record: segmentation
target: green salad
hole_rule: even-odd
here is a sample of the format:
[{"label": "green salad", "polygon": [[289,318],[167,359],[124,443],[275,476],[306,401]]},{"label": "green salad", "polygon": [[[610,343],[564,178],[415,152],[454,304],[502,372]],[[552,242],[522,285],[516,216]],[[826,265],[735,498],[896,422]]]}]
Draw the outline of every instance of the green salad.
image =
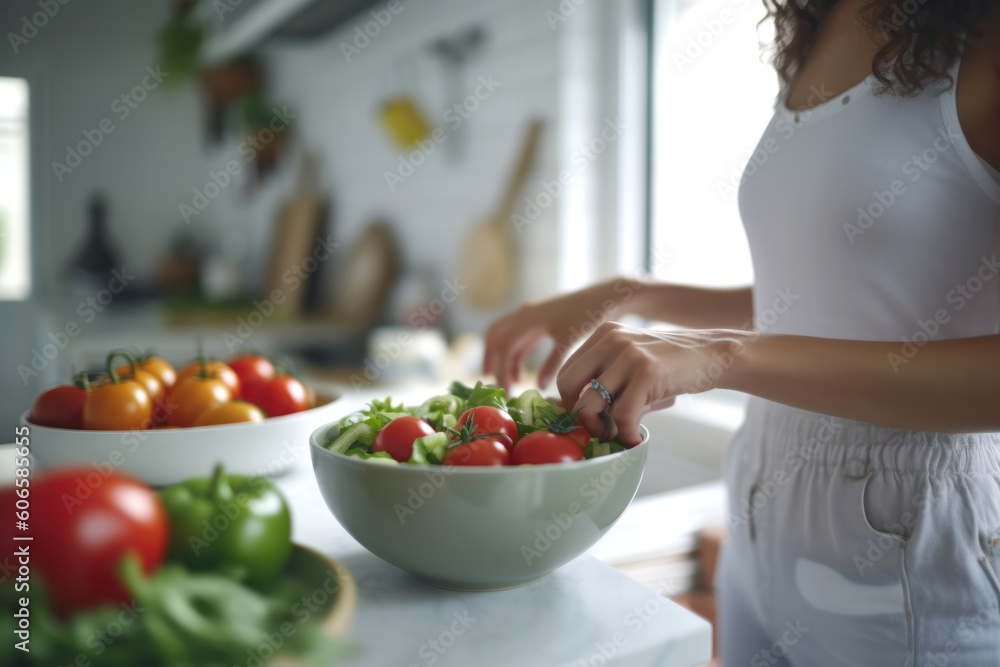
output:
[{"label": "green salad", "polygon": [[366,409],[349,414],[336,423],[336,435],[325,446],[332,452],[390,465],[398,463],[479,466],[565,463],[621,452],[626,448],[615,440],[603,441],[587,432],[575,414],[570,414],[558,403],[545,399],[537,390],[529,389],[510,399],[502,388],[479,382],[472,388],[454,381],[446,394],[431,397],[415,408],[393,403],[391,398],[372,401]]}]

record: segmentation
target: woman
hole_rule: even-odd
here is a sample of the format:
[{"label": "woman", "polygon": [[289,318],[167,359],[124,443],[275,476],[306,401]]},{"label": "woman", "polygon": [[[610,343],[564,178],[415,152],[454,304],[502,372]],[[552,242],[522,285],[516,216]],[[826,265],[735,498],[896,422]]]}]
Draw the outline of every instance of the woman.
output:
[{"label": "woman", "polygon": [[[504,386],[517,379],[525,356],[546,336],[557,342],[539,377],[545,387],[557,372],[557,388],[594,435],[604,433],[606,409],[625,443],[639,442],[638,420],[646,410],[667,404],[677,395],[721,387],[751,393],[747,416],[727,455],[730,532],[720,567],[722,653],[727,665],[1000,665],[1000,422],[1000,2],[967,0],[768,0],[777,35],[774,60],[782,85],[780,104],[760,143],[771,147],[769,160],[741,183],[739,202],[753,255],[756,279],[753,289],[709,290],[622,280],[522,308],[492,326],[487,337],[485,367]],[[693,328],[668,333],[604,323],[564,362],[563,355],[589,312],[607,307],[610,298],[616,309]]]}]

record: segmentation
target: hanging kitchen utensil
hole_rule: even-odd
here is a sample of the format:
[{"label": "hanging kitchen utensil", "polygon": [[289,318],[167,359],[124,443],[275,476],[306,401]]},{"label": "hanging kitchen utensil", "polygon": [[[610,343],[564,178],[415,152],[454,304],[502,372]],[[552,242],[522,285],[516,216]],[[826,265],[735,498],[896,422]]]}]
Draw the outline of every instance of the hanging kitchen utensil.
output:
[{"label": "hanging kitchen utensil", "polygon": [[[485,39],[485,30],[480,26],[472,26],[453,36],[440,38],[431,43],[431,50],[441,61],[444,73],[446,94],[445,107],[450,108],[456,104],[462,104],[466,96],[465,83],[465,66],[481,49]],[[455,159],[460,158],[464,152],[464,136],[463,125],[449,131],[449,140],[445,147],[446,154]]]},{"label": "hanging kitchen utensil", "polygon": [[[301,316],[311,280],[317,280],[317,274],[323,263],[330,260],[328,248],[319,253],[318,245],[322,239],[319,233],[327,207],[326,202],[319,192],[317,160],[307,153],[302,159],[299,170],[297,192],[281,207],[272,237],[271,254],[263,298],[272,300],[275,304],[275,314],[283,318],[295,318]],[[276,290],[285,297],[280,304],[272,297]],[[317,254],[326,258],[322,263],[316,258]]]},{"label": "hanging kitchen utensil", "polygon": [[[394,90],[400,91],[385,99],[379,110],[379,118],[385,130],[399,148],[409,151],[416,147],[420,141],[431,135],[432,127],[410,90],[414,87],[416,79],[414,62],[401,55],[395,59],[393,75]],[[407,74],[415,74],[408,78]]]},{"label": "hanging kitchen utensil", "polygon": [[508,226],[517,200],[534,165],[540,137],[544,124],[540,119],[531,122],[526,130],[519,157],[499,204],[490,218],[474,227],[467,236],[459,260],[460,283],[467,286],[467,299],[473,306],[483,309],[493,308],[502,304],[510,297],[515,271],[515,256]]},{"label": "hanging kitchen utensil", "polygon": [[369,225],[349,252],[345,254],[337,277],[333,307],[335,318],[350,329],[366,329],[375,324],[383,311],[391,290],[399,274],[400,257],[395,235],[391,227],[383,221],[376,221]]}]

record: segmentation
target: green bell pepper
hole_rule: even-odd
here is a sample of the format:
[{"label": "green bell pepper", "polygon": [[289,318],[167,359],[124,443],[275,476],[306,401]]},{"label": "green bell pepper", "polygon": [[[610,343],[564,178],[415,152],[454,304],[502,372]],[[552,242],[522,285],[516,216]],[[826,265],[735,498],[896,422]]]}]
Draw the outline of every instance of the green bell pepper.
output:
[{"label": "green bell pepper", "polygon": [[216,466],[211,478],[192,478],[171,486],[159,493],[169,518],[171,534],[168,559],[184,564],[193,570],[217,570],[257,585],[268,584],[283,570],[292,550],[290,513],[282,495],[267,479],[257,476],[225,475],[221,464]]}]

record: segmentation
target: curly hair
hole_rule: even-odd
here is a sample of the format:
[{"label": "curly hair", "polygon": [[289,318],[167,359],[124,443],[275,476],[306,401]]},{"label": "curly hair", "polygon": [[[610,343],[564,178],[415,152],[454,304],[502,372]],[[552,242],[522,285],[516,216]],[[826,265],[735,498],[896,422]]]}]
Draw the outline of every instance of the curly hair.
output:
[{"label": "curly hair", "polygon": [[[872,35],[884,35],[884,43],[872,60],[872,73],[881,84],[880,91],[906,96],[918,93],[933,81],[949,79],[948,70],[962,53],[965,34],[976,34],[975,26],[995,0],[871,0],[864,5],[859,15]],[[762,22],[773,19],[775,32],[770,61],[777,71],[782,92],[786,91],[796,73],[805,60],[821,22],[837,0],[762,0],[768,13]]]}]

